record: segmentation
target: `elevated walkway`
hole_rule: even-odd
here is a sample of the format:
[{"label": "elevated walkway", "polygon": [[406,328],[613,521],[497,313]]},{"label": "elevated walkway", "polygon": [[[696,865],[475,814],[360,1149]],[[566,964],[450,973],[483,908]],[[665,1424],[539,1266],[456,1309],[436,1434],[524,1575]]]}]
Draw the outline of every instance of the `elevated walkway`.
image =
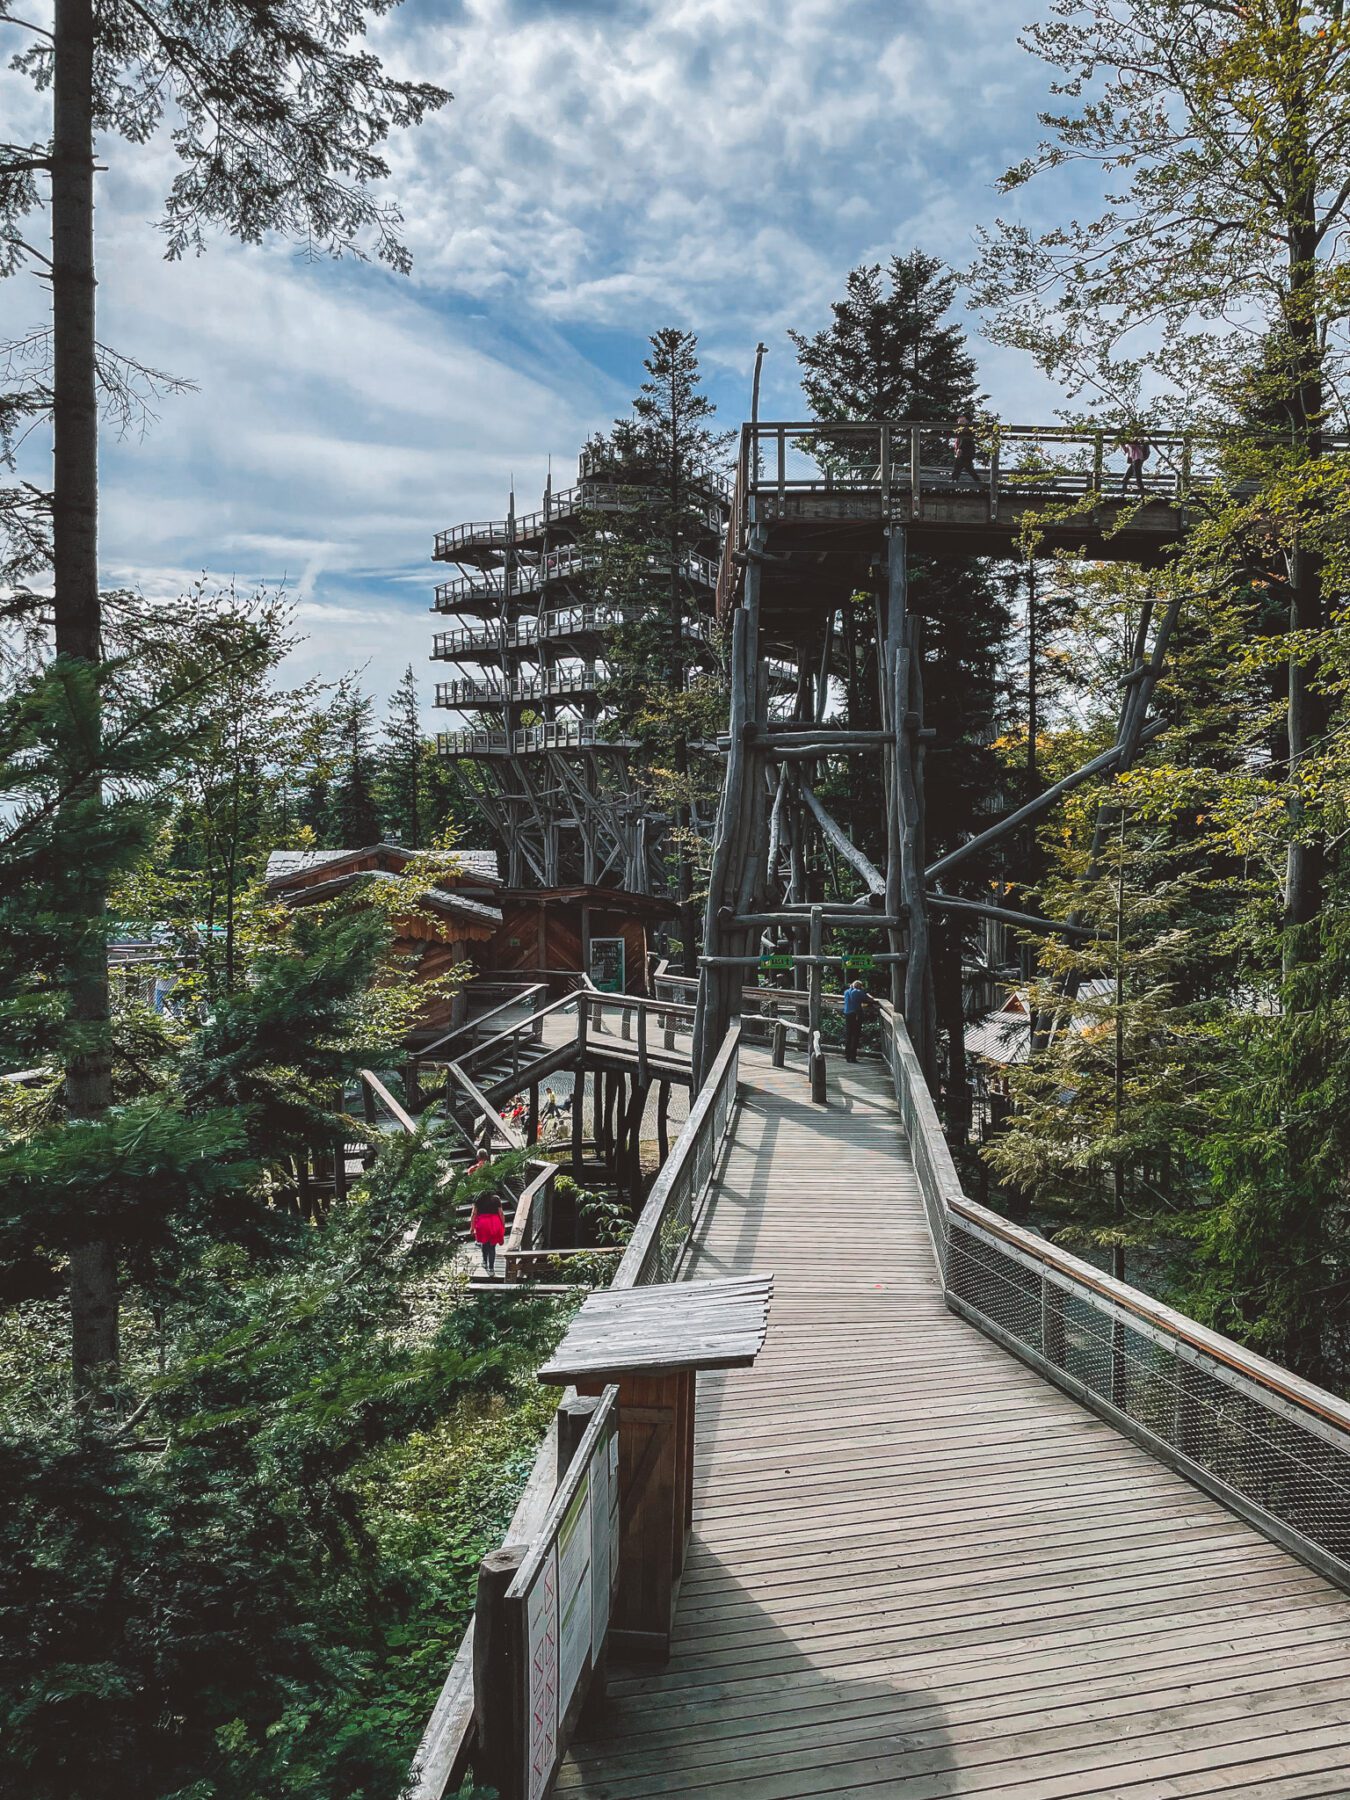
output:
[{"label": "elevated walkway", "polygon": [[[668,1668],[614,1678],[604,1716],[575,1744],[555,1789],[569,1800],[631,1800],[662,1794],[757,1800],[894,1795],[906,1800],[985,1794],[1005,1800],[1222,1795],[1267,1800],[1350,1794],[1350,1603],[1345,1593],[946,1309],[920,1190],[885,1067],[831,1063],[829,1108],[813,1107],[800,1069],[774,1070],[767,1052],[743,1047],[740,1113],[682,1273],[694,1277],[772,1270],[776,1292],[767,1343],[755,1371],[700,1380],[695,1522]],[[1083,1350],[1087,1336],[1062,1312],[1044,1337]]]}]

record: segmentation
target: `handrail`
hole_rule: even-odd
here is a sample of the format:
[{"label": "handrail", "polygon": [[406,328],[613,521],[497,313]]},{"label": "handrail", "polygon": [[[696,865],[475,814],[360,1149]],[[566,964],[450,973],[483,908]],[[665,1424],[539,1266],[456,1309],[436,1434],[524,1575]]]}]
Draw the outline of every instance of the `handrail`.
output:
[{"label": "handrail", "polygon": [[[476,1060],[491,1048],[501,1046],[511,1039],[526,1031],[535,1036],[532,1028],[546,1017],[560,1010],[577,1004],[577,995],[573,993],[565,996],[534,1012],[529,1018],[470,1047],[457,1061]],[[419,1060],[425,1060],[426,1056],[425,1051],[419,1055]]]},{"label": "handrail", "polygon": [[488,1124],[490,1131],[502,1139],[509,1149],[517,1150],[525,1148],[523,1136],[510,1124],[504,1120],[458,1062],[451,1061],[447,1066],[450,1073],[473,1102],[480,1120]]},{"label": "handrail", "polygon": [[675,1144],[652,1187],[611,1285],[618,1289],[671,1279],[691,1234],[697,1208],[712,1177],[715,1163],[734,1111],[738,1079],[741,1026],[737,1019],[728,1031]]},{"label": "handrail", "polygon": [[362,1068],[358,1073],[358,1077],[387,1110],[402,1130],[407,1133],[415,1133],[417,1129],[415,1122],[375,1073]]},{"label": "handrail", "polygon": [[[475,1031],[485,1022],[498,1014],[522,1003],[533,995],[547,991],[547,983],[535,983],[483,1013],[459,1026],[441,1038],[419,1051],[417,1061],[427,1060],[447,1044],[467,1032]],[[531,1018],[540,1016],[537,1012]]]},{"label": "handrail", "polygon": [[522,1190],[514,1212],[511,1227],[503,1247],[504,1257],[509,1260],[513,1253],[535,1247],[533,1240],[537,1238],[539,1222],[534,1216],[536,1203],[540,1195],[549,1189],[559,1170],[559,1165],[548,1160],[530,1164],[538,1171]]},{"label": "handrail", "polygon": [[885,1042],[896,1097],[908,1136],[948,1305],[998,1342],[1339,1585],[1350,1588],[1350,1404],[966,1198],[902,1018],[886,1002],[879,1002],[890,1026]]},{"label": "handrail", "polygon": [[[610,1286],[624,1288],[665,1280],[673,1272],[690,1238],[698,1204],[712,1177],[718,1155],[734,1115],[739,1070],[740,1024],[736,1020],[728,1031],[682,1131],[649,1194]],[[474,1627],[471,1620],[425,1732],[411,1769],[407,1800],[440,1800],[464,1775],[475,1743],[472,1676]],[[556,1418],[551,1424],[503,1543],[528,1545],[536,1541],[549,1512],[558,1479],[558,1428]]]}]

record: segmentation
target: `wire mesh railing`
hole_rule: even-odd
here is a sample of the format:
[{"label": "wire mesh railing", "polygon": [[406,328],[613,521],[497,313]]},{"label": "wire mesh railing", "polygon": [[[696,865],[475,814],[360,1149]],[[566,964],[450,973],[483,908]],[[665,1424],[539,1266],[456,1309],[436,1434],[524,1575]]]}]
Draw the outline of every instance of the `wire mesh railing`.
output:
[{"label": "wire mesh railing", "polygon": [[1350,1405],[965,1198],[918,1061],[901,1019],[887,1008],[886,1052],[949,1305],[980,1329],[1340,1585],[1350,1587]]}]

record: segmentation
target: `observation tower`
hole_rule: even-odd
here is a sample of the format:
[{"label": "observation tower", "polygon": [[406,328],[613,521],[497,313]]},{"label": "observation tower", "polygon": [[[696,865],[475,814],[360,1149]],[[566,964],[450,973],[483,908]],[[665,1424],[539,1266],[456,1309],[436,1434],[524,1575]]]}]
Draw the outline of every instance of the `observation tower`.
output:
[{"label": "observation tower", "polygon": [[[505,879],[511,887],[611,886],[639,894],[662,894],[668,886],[660,842],[669,820],[654,812],[634,782],[630,763],[638,745],[623,733],[610,692],[617,633],[643,623],[666,631],[673,655],[677,612],[681,670],[689,674],[711,663],[710,637],[719,558],[731,499],[721,478],[703,477],[673,500],[658,468],[596,442],[581,451],[576,485],[557,493],[548,481],[539,510],[519,514],[512,494],[504,519],[468,522],[437,534],[433,557],[457,570],[437,587],[433,610],[447,621],[435,635],[432,657],[451,666],[450,678],[437,683],[435,702],[457,718],[437,739],[440,754],[472,765],[474,795],[502,853]],[[680,553],[661,555],[662,524],[678,508]]]}]

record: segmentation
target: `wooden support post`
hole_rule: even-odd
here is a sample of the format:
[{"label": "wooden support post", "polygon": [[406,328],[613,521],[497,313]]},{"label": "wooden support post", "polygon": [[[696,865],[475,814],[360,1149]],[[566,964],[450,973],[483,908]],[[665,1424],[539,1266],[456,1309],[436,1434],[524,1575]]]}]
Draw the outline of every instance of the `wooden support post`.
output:
[{"label": "wooden support post", "polygon": [[[894,973],[892,979],[892,1000],[903,1007],[906,1026],[930,1087],[937,1092],[929,932],[924,879],[922,765],[922,685],[918,636],[907,610],[907,545],[904,531],[893,528],[889,541],[886,650],[881,666],[890,701],[890,719],[895,731],[892,790],[888,798],[888,850],[898,850],[897,862],[888,868],[887,912],[907,917],[907,940],[903,993]],[[901,947],[893,941],[893,955]]]},{"label": "wooden support post", "polygon": [[910,432],[911,510],[912,517],[916,520],[923,518],[922,481],[922,458],[921,427],[912,424]]},{"label": "wooden support post", "polygon": [[999,437],[996,429],[992,439],[990,454],[988,502],[989,523],[997,522],[998,516],[999,490]]},{"label": "wooden support post", "polygon": [[556,1478],[559,1485],[568,1470],[593,1415],[600,1403],[600,1395],[577,1395],[564,1398],[557,1410],[557,1425],[558,1429]]},{"label": "wooden support post", "polygon": [[526,1139],[527,1143],[532,1146],[537,1143],[539,1134],[539,1091],[537,1082],[531,1082],[528,1091],[528,1105]]},{"label": "wooden support post", "polygon": [[[758,616],[764,531],[757,525],[750,532],[743,601],[733,614],[730,674],[729,750],[717,817],[705,915],[705,957],[743,953],[745,932],[719,922],[722,906],[731,906],[739,912],[750,908],[735,906],[751,848],[747,840],[747,793],[757,780],[757,759],[748,752],[746,727],[755,721],[758,684]],[[701,969],[693,1055],[694,1082],[697,1087],[707,1073],[739,1004],[740,976],[726,965],[704,959]]]},{"label": "wooden support post", "polygon": [[810,915],[809,963],[807,977],[808,1011],[808,1030],[813,1034],[820,1030],[822,1014],[823,995],[822,988],[823,926],[823,908],[813,905]]},{"label": "wooden support post", "polygon": [[660,1161],[663,1167],[670,1154],[668,1119],[671,1084],[668,1079],[662,1079],[659,1087],[657,1117],[658,1151]]},{"label": "wooden support post", "polygon": [[[663,1663],[669,1654],[675,1597],[683,1568],[691,1517],[695,1372],[687,1370],[660,1376],[619,1376],[620,1579],[611,1618],[611,1642],[616,1654]],[[578,1382],[579,1391],[601,1392],[600,1387]]]},{"label": "wooden support post", "polygon": [[572,1103],[570,1110],[571,1138],[571,1170],[574,1181],[580,1181],[583,1164],[583,1119],[585,1095],[585,1071],[579,1061],[574,1069]]},{"label": "wooden support post", "polygon": [[477,1748],[473,1758],[475,1785],[494,1789],[502,1800],[524,1800],[524,1746],[528,1736],[523,1710],[527,1688],[523,1663],[526,1647],[518,1639],[504,1596],[529,1550],[518,1544],[491,1552],[480,1565],[474,1615],[473,1658],[473,1685]]},{"label": "wooden support post", "polygon": [[785,1064],[787,1043],[787,1030],[784,1021],[780,1019],[774,1021],[773,1027],[772,1050],[772,1065],[776,1068],[783,1068]]},{"label": "wooden support post", "polygon": [[[905,911],[898,765],[905,748],[895,718],[897,668],[906,609],[906,541],[904,532],[894,527],[889,535],[887,550],[887,590],[884,602],[879,602],[878,658],[880,671],[880,713],[883,725],[892,731],[892,743],[883,751],[883,781],[887,826],[887,852],[885,912],[896,923],[888,928],[888,943],[892,956],[899,957],[905,949],[905,933],[900,921]],[[890,964],[890,999],[897,1010],[903,1006],[903,975],[899,961]]]},{"label": "wooden support post", "polygon": [[637,1033],[637,1079],[639,1086],[646,1088],[648,1081],[648,1008],[644,1005],[638,1009]]}]

